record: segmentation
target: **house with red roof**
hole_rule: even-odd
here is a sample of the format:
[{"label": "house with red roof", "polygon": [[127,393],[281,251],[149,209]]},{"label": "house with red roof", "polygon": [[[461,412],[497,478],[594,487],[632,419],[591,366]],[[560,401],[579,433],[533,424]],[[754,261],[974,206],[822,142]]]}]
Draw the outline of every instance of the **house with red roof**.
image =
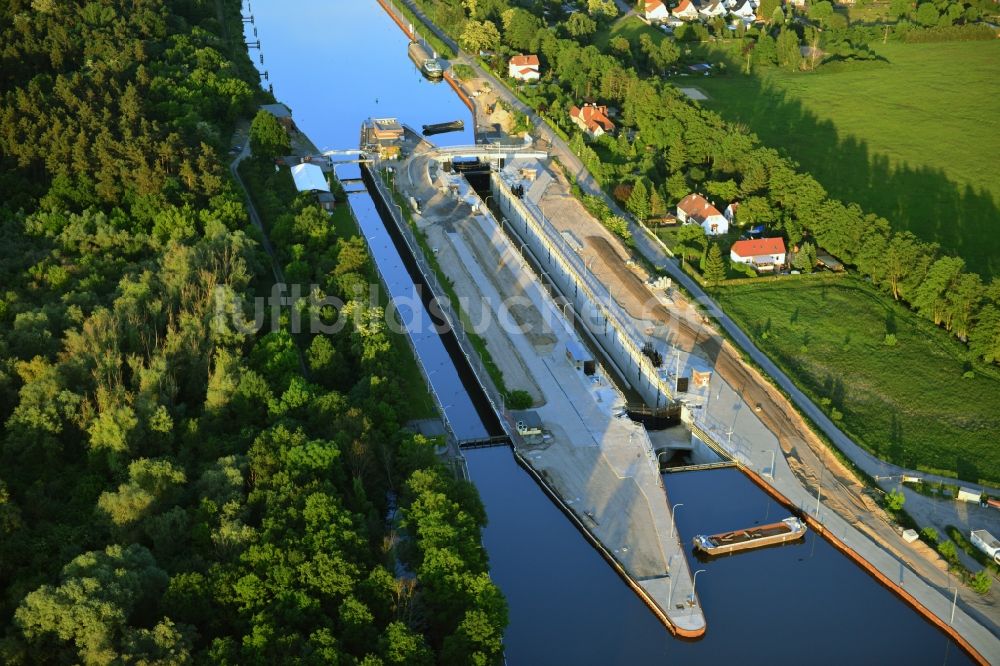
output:
[{"label": "house with red roof", "polygon": [[727,233],[729,229],[729,220],[710,202],[700,194],[694,193],[688,195],[678,203],[676,212],[678,220],[686,224],[698,224],[702,227],[706,235],[719,235]]},{"label": "house with red roof", "polygon": [[518,54],[509,59],[509,69],[508,73],[509,77],[522,82],[530,82],[539,80],[540,76],[540,64],[538,56],[534,54],[524,55]]},{"label": "house with red roof", "polygon": [[785,244],[782,238],[778,237],[736,241],[731,248],[730,257],[732,263],[740,263],[750,265],[758,271],[774,271],[785,264],[786,254]]},{"label": "house with red roof", "polygon": [[644,0],[643,15],[647,22],[654,23],[664,22],[669,18],[670,12],[665,3],[660,0]]},{"label": "house with red roof", "polygon": [[573,122],[594,139],[614,130],[615,126],[608,116],[608,110],[606,106],[589,103],[581,107],[573,106],[570,110],[570,115]]},{"label": "house with red roof", "polygon": [[699,14],[698,7],[690,0],[681,0],[679,4],[672,11],[673,16],[682,20],[695,20],[699,18]]}]

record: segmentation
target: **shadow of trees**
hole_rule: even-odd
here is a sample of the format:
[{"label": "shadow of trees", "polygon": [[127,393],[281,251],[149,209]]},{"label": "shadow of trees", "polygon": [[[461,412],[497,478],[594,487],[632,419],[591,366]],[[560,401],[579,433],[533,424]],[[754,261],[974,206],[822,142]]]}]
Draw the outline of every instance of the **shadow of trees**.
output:
[{"label": "shadow of trees", "polygon": [[1000,273],[1000,236],[996,233],[1000,212],[992,193],[954,182],[939,168],[890,163],[889,156],[872,151],[865,140],[839,131],[833,121],[820,118],[791,93],[752,75],[739,83],[739,105],[705,103],[726,119],[743,123],[767,145],[774,147],[800,164],[801,169],[813,175],[833,197],[858,204],[867,212],[885,217],[896,230],[908,230],[925,240],[938,243],[944,252],[961,256],[969,269],[980,272],[986,280]]}]

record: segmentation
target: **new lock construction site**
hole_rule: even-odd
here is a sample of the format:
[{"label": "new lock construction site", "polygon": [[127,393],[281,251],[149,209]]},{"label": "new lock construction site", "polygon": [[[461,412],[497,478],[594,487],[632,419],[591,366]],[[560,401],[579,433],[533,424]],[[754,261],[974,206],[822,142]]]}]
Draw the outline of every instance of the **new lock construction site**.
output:
[{"label": "new lock construction site", "polygon": [[[521,463],[655,613],[676,634],[697,638],[708,627],[661,477],[662,467],[688,469],[735,465],[882,581],[945,629],[946,608],[932,608],[939,593],[921,580],[907,580],[917,596],[895,583],[896,554],[872,543],[884,526],[864,519],[879,510],[845,468],[818,443],[809,442],[804,424],[796,423],[782,396],[757,375],[708,324],[706,317],[665,279],[650,274],[622,242],[591,216],[572,194],[569,180],[547,155],[521,143],[438,148],[407,128],[407,148],[397,158],[368,168],[369,189],[388,202],[383,211],[412,252],[434,255],[422,268],[447,281],[459,301],[444,308],[452,325],[478,334],[508,389],[520,389],[532,396],[530,410],[508,410],[501,392],[484,369],[473,373]],[[844,491],[819,500],[817,469],[838,480]],[[457,337],[466,359],[479,355],[462,332]],[[445,299],[441,287],[429,296]]]}]

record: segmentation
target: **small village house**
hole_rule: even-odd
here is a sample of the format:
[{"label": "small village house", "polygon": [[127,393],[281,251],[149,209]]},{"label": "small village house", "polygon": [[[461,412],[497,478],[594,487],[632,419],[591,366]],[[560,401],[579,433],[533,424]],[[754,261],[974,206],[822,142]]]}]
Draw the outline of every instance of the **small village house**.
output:
[{"label": "small village house", "polygon": [[660,0],[644,0],[643,15],[647,22],[654,23],[661,23],[667,20],[670,16],[670,12],[665,3]]},{"label": "small village house", "polygon": [[719,0],[704,1],[698,11],[699,14],[702,18],[707,19],[724,16],[727,14],[727,10],[723,3]]},{"label": "small village house", "polygon": [[744,1],[735,3],[729,9],[730,15],[743,21],[744,22],[752,22],[756,20],[756,10],[753,4],[748,0],[742,0]]},{"label": "small village house", "polygon": [[749,265],[758,271],[772,271],[778,269],[785,264],[786,256],[786,251],[783,239],[779,237],[737,241],[732,247],[730,253],[730,262]]},{"label": "small village house", "polygon": [[729,229],[729,220],[713,205],[700,194],[693,193],[687,196],[679,202],[676,210],[678,220],[685,224],[696,224],[701,225],[706,235],[711,236],[725,234]]},{"label": "small village house", "polygon": [[608,116],[608,110],[606,106],[599,106],[590,102],[582,107],[573,106],[570,110],[570,116],[574,123],[590,136],[596,138],[615,130],[615,126]]},{"label": "small village house", "polygon": [[698,9],[692,1],[693,0],[682,0],[672,11],[672,15],[677,18],[682,20],[689,21],[698,19],[699,16]]},{"label": "small village house", "polygon": [[335,201],[325,174],[319,165],[304,162],[291,167],[291,172],[296,189],[300,192],[309,192],[315,196],[318,204],[327,211],[332,211],[335,206]]},{"label": "small village house", "polygon": [[510,58],[508,72],[509,77],[522,82],[531,82],[538,81],[540,77],[540,64],[538,56],[534,54],[528,55],[516,55]]},{"label": "small village house", "polygon": [[288,131],[292,133],[297,133],[298,129],[293,120],[291,110],[285,105],[280,103],[261,105],[259,108],[269,113],[277,119],[279,123]]}]

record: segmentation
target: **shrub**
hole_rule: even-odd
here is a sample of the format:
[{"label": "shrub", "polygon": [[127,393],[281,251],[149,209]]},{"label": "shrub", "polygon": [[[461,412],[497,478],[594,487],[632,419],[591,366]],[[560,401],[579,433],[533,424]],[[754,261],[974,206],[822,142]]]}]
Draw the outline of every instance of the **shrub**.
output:
[{"label": "shrub", "polygon": [[889,347],[895,347],[897,344],[897,339],[894,333],[886,333],[884,340],[884,344]]},{"label": "shrub", "polygon": [[533,398],[527,391],[518,389],[510,392],[507,398],[507,405],[510,409],[521,410],[530,408],[533,404]]},{"label": "shrub", "polygon": [[957,550],[955,545],[952,541],[946,540],[939,543],[937,549],[940,555],[948,562],[956,565],[958,562]]},{"label": "shrub", "polygon": [[894,490],[886,495],[886,507],[894,513],[899,511],[903,508],[905,501],[905,495],[899,490]]},{"label": "shrub", "polygon": [[985,568],[976,574],[972,575],[969,581],[969,585],[972,590],[981,595],[985,595],[989,593],[992,583],[992,576]]}]

